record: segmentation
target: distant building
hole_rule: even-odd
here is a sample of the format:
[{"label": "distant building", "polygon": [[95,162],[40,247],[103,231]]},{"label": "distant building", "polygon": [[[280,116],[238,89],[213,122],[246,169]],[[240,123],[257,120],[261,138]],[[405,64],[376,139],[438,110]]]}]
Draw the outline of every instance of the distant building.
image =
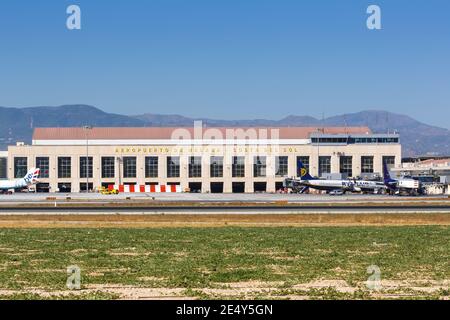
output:
[{"label": "distant building", "polygon": [[392,170],[398,174],[396,175],[422,176],[433,176],[437,177],[444,176],[450,176],[450,157],[439,157],[435,158],[427,157],[418,157],[416,158],[409,158],[405,159],[401,166],[399,166]]},{"label": "distant building", "polygon": [[328,127],[324,128],[308,127],[256,128],[207,128],[199,126],[191,128],[170,128],[162,127],[138,128],[35,128],[32,145],[9,146],[7,165],[8,177],[12,179],[24,176],[28,168],[35,166],[41,168],[41,182],[37,187],[38,191],[73,192],[115,184],[136,184],[140,185],[171,184],[181,185],[183,190],[188,188],[192,191],[221,193],[242,192],[274,192],[282,187],[284,176],[297,176],[297,161],[301,160],[309,169],[312,175],[325,176],[331,173],[351,177],[366,175],[381,175],[383,160],[391,166],[401,166],[401,146],[398,134],[373,134],[368,127]]}]

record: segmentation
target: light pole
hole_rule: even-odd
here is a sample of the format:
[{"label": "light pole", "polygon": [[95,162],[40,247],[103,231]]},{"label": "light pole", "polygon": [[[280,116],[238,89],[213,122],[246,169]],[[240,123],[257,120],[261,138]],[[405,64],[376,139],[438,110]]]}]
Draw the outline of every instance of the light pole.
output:
[{"label": "light pole", "polygon": [[119,156],[117,159],[118,164],[119,176],[119,185],[121,185],[121,167],[122,157]]},{"label": "light pole", "polygon": [[86,165],[85,163],[86,171],[86,193],[90,192],[89,191],[89,150],[88,148],[89,144],[88,135],[88,131],[92,129],[92,126],[89,126],[87,125],[83,127],[85,133],[86,143]]}]

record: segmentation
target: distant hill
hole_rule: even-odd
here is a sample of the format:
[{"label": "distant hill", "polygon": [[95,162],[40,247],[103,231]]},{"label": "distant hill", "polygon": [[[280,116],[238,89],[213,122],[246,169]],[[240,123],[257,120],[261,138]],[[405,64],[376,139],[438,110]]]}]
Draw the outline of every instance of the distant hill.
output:
[{"label": "distant hill", "polygon": [[18,141],[23,141],[27,143],[31,143],[33,128],[38,127],[73,127],[82,126],[88,124],[94,126],[124,126],[135,127],[146,126],[145,122],[126,116],[113,114],[104,112],[97,108],[85,105],[66,105],[68,106],[50,107],[8,108],[0,107],[0,150],[5,150],[7,145],[14,144]]},{"label": "distant hill", "polygon": [[384,111],[372,111],[366,111],[327,118],[324,123],[331,125],[345,125],[346,122],[350,125],[367,125],[373,132],[382,133],[394,130],[400,133],[404,156],[425,155],[450,155],[450,130],[422,123],[408,116]]},{"label": "distant hill", "polygon": [[450,130],[424,124],[406,115],[397,114],[385,111],[372,110],[330,117],[320,120],[309,116],[291,115],[279,120],[256,119],[252,120],[222,120],[203,118],[190,118],[179,115],[146,114],[133,116],[129,116],[107,113],[93,106],[81,105],[68,105],[56,107],[45,107],[11,108],[0,107],[0,149],[6,149],[7,144],[13,144],[17,141],[31,142],[33,127],[74,127],[88,125],[102,127],[111,126],[139,127],[152,126],[173,126],[177,127],[192,126],[194,120],[202,120],[204,124],[211,127],[218,126],[237,127],[272,126],[369,126],[375,133],[400,132],[404,156],[423,155],[427,154],[434,155],[450,155]]}]

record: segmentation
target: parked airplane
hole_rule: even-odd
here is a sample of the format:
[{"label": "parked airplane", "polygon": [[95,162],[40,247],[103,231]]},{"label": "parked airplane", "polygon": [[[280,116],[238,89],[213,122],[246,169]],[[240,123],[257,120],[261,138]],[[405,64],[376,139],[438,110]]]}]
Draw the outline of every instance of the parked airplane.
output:
[{"label": "parked airplane", "polygon": [[12,190],[21,190],[25,188],[29,188],[30,186],[35,185],[38,181],[40,170],[39,168],[33,168],[28,171],[28,172],[24,178],[15,180],[4,181],[0,181],[0,192],[8,192]]},{"label": "parked airplane", "polygon": [[334,191],[339,190],[345,193],[346,191],[355,192],[378,192],[387,188],[386,187],[383,182],[345,179],[335,180],[327,180],[315,178],[311,176],[306,168],[300,160],[297,165],[299,170],[298,174],[299,178],[286,178],[284,182],[284,186],[293,190],[298,193],[302,193],[311,188],[319,190]]},{"label": "parked airplane", "polygon": [[394,194],[399,194],[406,193],[410,195],[416,195],[422,192],[421,191],[420,182],[417,180],[409,178],[393,179],[391,177],[386,163],[384,161],[383,166],[383,173],[384,183],[390,192]]}]

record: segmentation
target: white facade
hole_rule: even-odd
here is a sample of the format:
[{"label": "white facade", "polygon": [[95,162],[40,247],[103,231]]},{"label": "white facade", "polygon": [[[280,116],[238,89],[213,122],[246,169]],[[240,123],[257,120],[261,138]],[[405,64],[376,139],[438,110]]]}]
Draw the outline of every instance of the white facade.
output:
[{"label": "white facade", "polygon": [[[65,187],[67,191],[78,192],[89,183],[89,188],[95,188],[109,184],[179,184],[183,190],[187,188],[196,188],[204,192],[252,192],[259,191],[274,192],[279,189],[285,176],[297,176],[297,161],[299,156],[308,166],[312,175],[319,175],[320,170],[324,173],[342,173],[341,157],[346,157],[347,167],[352,176],[360,176],[364,170],[381,176],[383,157],[388,157],[395,162],[395,166],[401,166],[401,146],[398,140],[387,143],[349,143],[335,142],[313,143],[311,138],[287,139],[217,139],[189,139],[185,140],[159,139],[34,139],[32,145],[10,146],[8,150],[8,177],[13,178],[19,175],[25,168],[37,167],[45,162],[49,168],[40,168],[44,175],[40,180],[43,186],[50,187],[51,193]],[[87,155],[90,160],[92,175],[86,178],[84,174]],[[244,166],[233,164],[233,160],[244,160]],[[179,162],[178,169],[176,165],[168,167],[168,161]],[[364,140],[368,137],[380,137],[380,135],[364,135]],[[217,161],[213,169],[210,161]],[[326,135],[327,140],[336,136]],[[323,163],[319,167],[319,157]],[[157,160],[157,168],[153,165]],[[356,141],[352,135],[351,141]],[[235,175],[241,172],[243,176]]]}]

